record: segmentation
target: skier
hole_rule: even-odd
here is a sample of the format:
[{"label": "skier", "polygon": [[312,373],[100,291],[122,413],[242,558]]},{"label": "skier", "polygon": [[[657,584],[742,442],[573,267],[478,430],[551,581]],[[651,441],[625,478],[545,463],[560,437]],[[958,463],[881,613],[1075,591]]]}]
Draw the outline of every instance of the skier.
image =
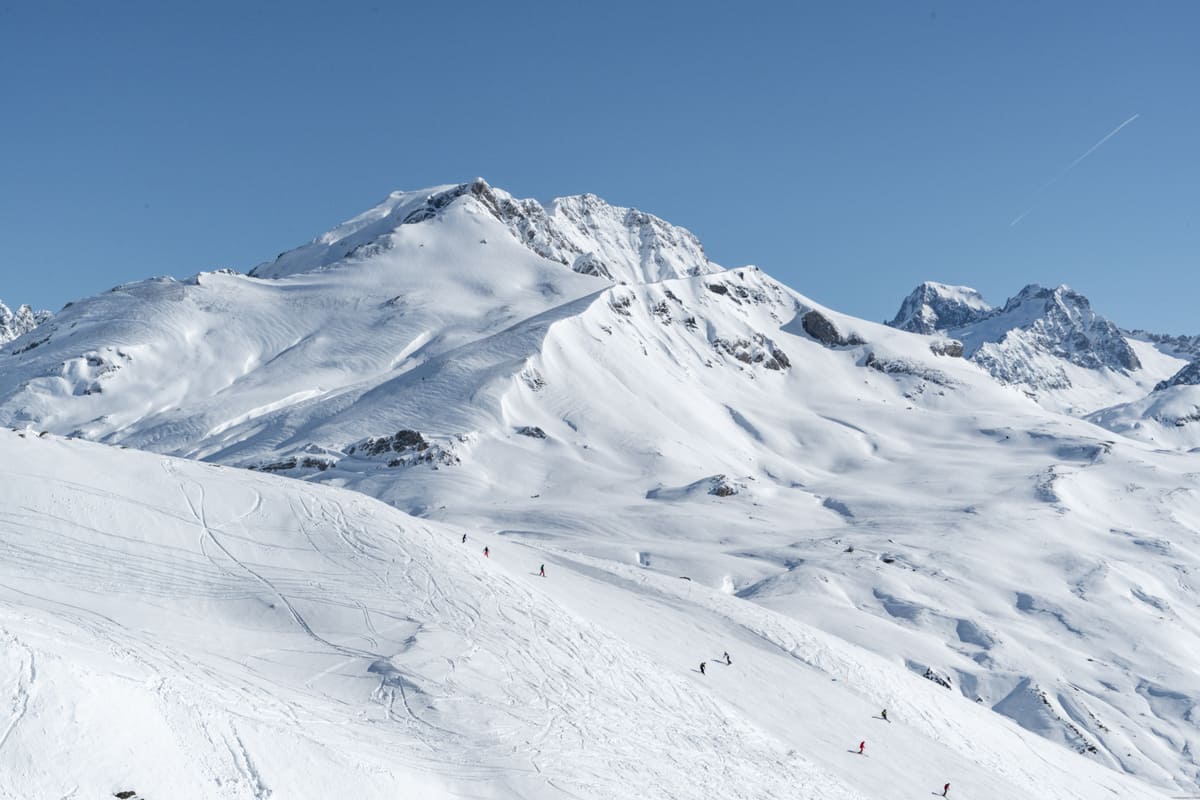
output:
[{"label": "skier", "polygon": [[462,536],[462,543],[465,543],[467,540],[467,535],[464,533]]},{"label": "skier", "polygon": [[948,796],[948,791],[950,787],[950,783],[946,783],[943,790],[942,794],[943,798]]},{"label": "skier", "polygon": [[887,716],[887,712],[884,708],[881,712],[881,718],[885,721],[889,721]]},{"label": "skier", "polygon": [[545,567],[543,563],[540,567],[539,574],[541,577],[545,577]]},{"label": "skier", "polygon": [[731,665],[731,658],[728,652],[726,650],[724,653],[724,658],[726,665]]},{"label": "skier", "polygon": [[706,662],[701,662],[699,668],[702,675],[706,675]]},{"label": "skier", "polygon": [[485,556],[490,558],[490,553],[489,549],[486,545],[484,549],[483,548],[483,553]]},{"label": "skier", "polygon": [[860,741],[860,743],[858,753],[860,754],[864,754],[865,746],[865,739],[864,741]]}]

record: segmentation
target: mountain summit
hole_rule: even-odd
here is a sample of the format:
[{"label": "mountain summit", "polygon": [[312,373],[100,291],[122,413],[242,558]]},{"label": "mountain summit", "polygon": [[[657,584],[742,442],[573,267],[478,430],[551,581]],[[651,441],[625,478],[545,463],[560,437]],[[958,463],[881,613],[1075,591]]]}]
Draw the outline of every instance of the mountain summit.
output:
[{"label": "mountain summit", "polygon": [[928,282],[919,286],[905,299],[890,326],[922,334],[942,334],[961,341],[965,355],[1003,383],[1021,386],[1058,410],[1089,413],[1116,400],[1127,400],[1146,393],[1154,382],[1139,372],[1143,365],[1135,347],[1115,324],[1095,312],[1085,296],[1065,285],[1049,288],[1030,283],[998,309],[990,307],[975,289]]},{"label": "mountain summit", "polygon": [[519,199],[479,178],[473,182],[408,192],[393,192],[385,201],[299,248],[281,254],[275,261],[257,266],[250,274],[255,277],[279,278],[369,256],[394,246],[394,239],[401,226],[437,223],[451,207],[461,207],[490,215],[506,227],[516,240],[538,255],[582,273],[621,283],[642,283],[717,272],[722,268],[708,259],[696,235],[644,212],[612,205],[591,194],[559,198],[546,205],[530,199]]},{"label": "mountain summit", "polygon": [[986,316],[993,308],[984,301],[982,294],[972,288],[963,286],[954,286],[927,281],[918,286],[903,302],[895,318],[887,324],[898,329],[924,334],[932,334],[937,331],[964,325]]},{"label": "mountain summit", "polygon": [[47,311],[35,311],[28,305],[23,304],[14,312],[0,300],[0,346],[19,337],[30,331],[47,320],[53,315]]}]

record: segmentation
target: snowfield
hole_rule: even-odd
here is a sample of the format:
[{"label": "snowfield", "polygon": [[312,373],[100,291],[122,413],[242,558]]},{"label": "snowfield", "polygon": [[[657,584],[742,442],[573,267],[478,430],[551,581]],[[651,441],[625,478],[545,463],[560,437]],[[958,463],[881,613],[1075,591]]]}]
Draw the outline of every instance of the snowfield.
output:
[{"label": "snowfield", "polygon": [[[31,434],[0,433],[6,503],[0,518],[0,636],[5,644],[0,676],[7,694],[0,745],[6,797],[101,797],[132,790],[147,798],[359,797],[628,797],[861,798],[927,794],[949,778],[965,796],[1004,797],[1032,793],[1064,798],[1157,796],[1144,785],[1057,748],[889,662],[784,616],[691,582],[565,552],[548,555],[490,534],[461,541],[459,529],[415,519],[359,494],[208,465]],[[726,648],[737,655],[731,667],[715,660]],[[892,722],[872,718],[886,704]],[[866,757],[851,752],[865,737]],[[550,577],[536,575],[543,559]],[[695,667],[708,658],[707,677]]]},{"label": "snowfield", "polygon": [[0,350],[0,504],[0,613],[11,714],[0,718],[0,762],[16,796],[97,797],[132,788],[145,797],[421,796],[465,798],[926,797],[952,782],[950,797],[1147,798],[1200,793],[1197,728],[1200,552],[1200,417],[1183,337],[1125,334],[1072,289],[1030,286],[996,309],[971,288],[923,283],[889,326],[841,315],[750,266],[725,270],[708,260],[694,235],[640,211],[612,207],[589,195],[541,205],[478,182],[395,194],[372,210],[250,272],[143,280],[70,305]]}]

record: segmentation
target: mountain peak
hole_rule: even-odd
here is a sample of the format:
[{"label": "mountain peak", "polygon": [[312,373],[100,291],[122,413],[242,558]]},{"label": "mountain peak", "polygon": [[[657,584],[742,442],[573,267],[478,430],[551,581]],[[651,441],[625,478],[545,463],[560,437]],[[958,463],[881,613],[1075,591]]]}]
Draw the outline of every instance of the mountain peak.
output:
[{"label": "mountain peak", "polygon": [[913,290],[903,303],[895,318],[887,324],[898,329],[925,334],[930,334],[941,329],[960,326],[976,320],[989,313],[992,309],[977,290],[969,287],[950,285],[926,280]]},{"label": "mountain peak", "polygon": [[47,311],[35,311],[27,304],[20,305],[14,312],[0,300],[0,345],[4,344],[17,338],[32,330],[53,316]]},{"label": "mountain peak", "polygon": [[[468,183],[444,185],[418,191],[393,191],[382,203],[296,249],[280,254],[275,261],[256,266],[249,274],[258,278],[281,278],[330,266],[345,261],[367,258],[390,247],[391,239],[402,227],[445,218],[450,209],[464,202],[472,205],[500,223],[516,241],[539,256],[579,272],[621,283],[644,283],[717,272],[723,269],[708,259],[698,238],[693,233],[640,210],[611,205],[592,193],[559,198],[545,205],[533,199],[519,199],[479,177]],[[478,239],[478,228],[453,231],[453,227],[438,234]]]}]

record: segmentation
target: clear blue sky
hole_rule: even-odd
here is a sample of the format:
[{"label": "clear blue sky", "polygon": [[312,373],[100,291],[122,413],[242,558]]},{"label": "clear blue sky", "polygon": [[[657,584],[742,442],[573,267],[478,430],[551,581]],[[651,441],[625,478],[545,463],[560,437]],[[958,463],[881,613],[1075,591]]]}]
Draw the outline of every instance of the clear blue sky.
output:
[{"label": "clear blue sky", "polygon": [[[226,267],[247,269],[377,203],[389,190],[483,178],[516,194],[543,199],[589,191],[619,204],[636,206],[696,231],[715,260],[728,266],[754,263],[823,303],[873,320],[892,316],[903,296],[923,278],[974,285],[996,304],[1028,282],[1068,283],[1091,296],[1095,307],[1122,325],[1200,334],[1200,157],[1200,3],[1014,2],[631,3],[562,1],[541,3],[4,2],[0,2],[0,299],[50,308],[128,280]],[[1135,112],[1140,116],[1050,187],[1039,189]]]}]

